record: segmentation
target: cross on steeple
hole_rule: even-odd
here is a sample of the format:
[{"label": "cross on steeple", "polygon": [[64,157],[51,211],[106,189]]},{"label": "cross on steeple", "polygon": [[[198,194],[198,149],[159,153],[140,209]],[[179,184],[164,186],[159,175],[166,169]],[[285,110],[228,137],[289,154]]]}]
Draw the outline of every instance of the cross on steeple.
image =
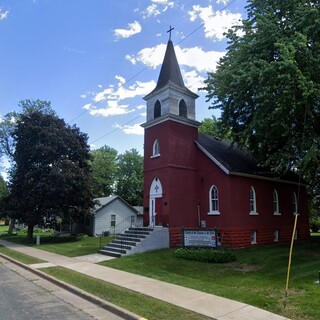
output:
[{"label": "cross on steeple", "polygon": [[169,40],[171,40],[171,32],[174,28],[170,25],[170,27],[168,31],[166,32],[169,33]]}]

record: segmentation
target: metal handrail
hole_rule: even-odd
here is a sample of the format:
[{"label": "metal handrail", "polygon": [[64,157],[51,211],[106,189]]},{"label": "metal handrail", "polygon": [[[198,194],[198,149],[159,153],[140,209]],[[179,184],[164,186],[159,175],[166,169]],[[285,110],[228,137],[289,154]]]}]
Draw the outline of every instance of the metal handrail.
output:
[{"label": "metal handrail", "polygon": [[110,230],[110,234],[112,234],[114,235],[122,233],[125,230],[132,226],[131,215],[116,225],[111,227]]}]

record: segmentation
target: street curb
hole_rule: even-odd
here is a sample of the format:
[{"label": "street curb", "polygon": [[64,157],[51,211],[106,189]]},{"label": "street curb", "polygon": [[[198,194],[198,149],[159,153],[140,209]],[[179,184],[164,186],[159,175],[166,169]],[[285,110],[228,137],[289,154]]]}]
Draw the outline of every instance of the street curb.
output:
[{"label": "street curb", "polygon": [[85,299],[90,302],[127,320],[148,320],[144,318],[129,311],[100,298],[74,286],[61,281],[39,270],[34,269],[23,263],[5,255],[6,254],[0,253],[0,257],[1,257],[39,276],[44,279],[49,281],[62,288]]}]

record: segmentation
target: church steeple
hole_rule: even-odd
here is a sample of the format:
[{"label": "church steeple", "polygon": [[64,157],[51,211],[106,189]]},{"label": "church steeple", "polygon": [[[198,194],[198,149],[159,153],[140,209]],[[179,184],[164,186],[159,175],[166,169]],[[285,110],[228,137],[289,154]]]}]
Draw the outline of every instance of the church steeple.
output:
[{"label": "church steeple", "polygon": [[185,87],[178,62],[175,53],[172,41],[170,40],[169,39],[167,46],[163,62],[155,90],[157,90],[165,86],[171,82],[182,88],[186,88]]},{"label": "church steeple", "polygon": [[157,118],[161,118],[164,116],[178,117],[181,121],[190,120],[195,121],[195,100],[198,96],[198,95],[189,90],[184,84],[172,41],[169,39],[158,79],[157,84],[154,90],[143,98],[147,101],[147,123]]}]

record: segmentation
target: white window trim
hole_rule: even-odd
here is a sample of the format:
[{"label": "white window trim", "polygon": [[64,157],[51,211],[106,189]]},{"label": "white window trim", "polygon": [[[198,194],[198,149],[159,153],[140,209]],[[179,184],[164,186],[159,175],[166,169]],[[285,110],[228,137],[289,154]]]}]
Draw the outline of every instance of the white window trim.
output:
[{"label": "white window trim", "polygon": [[252,245],[257,244],[257,231],[251,231],[251,236],[250,234],[251,238],[251,243]]},{"label": "white window trim", "polygon": [[220,211],[210,211],[206,214],[211,215],[220,215]]},{"label": "white window trim", "polygon": [[[151,158],[155,158],[160,157],[160,144],[158,139],[156,139],[153,144],[152,153],[152,154]],[[156,151],[156,145],[158,145],[158,153],[156,153],[157,149]]]},{"label": "white window trim", "polygon": [[299,215],[298,210],[298,201],[297,197],[296,192],[293,192],[293,204],[295,208],[294,209],[293,215]]},{"label": "white window trim", "polygon": [[[248,214],[253,215],[259,215],[259,213],[257,211],[256,195],[256,194],[255,190],[253,186],[250,187],[249,195],[251,190],[253,191],[253,202],[254,208],[253,212],[250,207],[250,213]],[[249,198],[250,204],[249,202],[251,208],[251,198]]]},{"label": "white window trim", "polygon": [[[220,215],[219,204],[219,195],[218,188],[214,185],[213,184],[209,190],[209,210],[208,215]],[[211,194],[212,196],[212,189],[215,187],[217,191],[218,210],[212,210],[212,199]]]},{"label": "white window trim", "polygon": [[275,216],[279,216],[281,215],[280,210],[279,198],[278,193],[276,189],[274,189],[273,192],[273,206],[275,203],[274,194],[276,195],[277,211],[273,211],[275,212],[273,213]]}]

